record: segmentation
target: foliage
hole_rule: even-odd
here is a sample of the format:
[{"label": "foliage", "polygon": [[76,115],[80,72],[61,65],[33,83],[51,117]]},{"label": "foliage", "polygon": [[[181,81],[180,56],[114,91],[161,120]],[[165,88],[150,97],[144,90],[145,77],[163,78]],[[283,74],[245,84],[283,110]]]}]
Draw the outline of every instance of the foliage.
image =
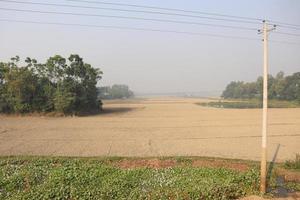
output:
[{"label": "foliage", "polygon": [[18,56],[11,58],[11,61],[7,63],[0,63],[0,112],[9,113],[47,112],[56,111],[54,112],[71,113],[76,114],[76,113],[93,111],[99,109],[99,103],[97,100],[97,91],[96,84],[101,78],[102,72],[97,69],[91,67],[91,65],[84,63],[82,58],[77,55],[70,55],[68,60],[58,55],[48,58],[47,63],[38,63],[35,59],[27,58],[25,59],[26,66],[19,66],[19,58]]},{"label": "foliage", "polygon": [[[284,76],[284,72],[280,72],[274,77],[271,75],[268,76],[268,96],[270,99],[285,100],[291,100],[300,102],[300,72],[295,73],[289,76]],[[241,99],[258,98],[262,98],[262,91],[263,81],[262,77],[259,77],[256,82],[247,83],[240,81],[234,81],[228,84],[222,94],[222,97],[226,99]]]},{"label": "foliage", "polygon": [[[240,100],[222,100],[218,101],[206,102],[197,103],[198,105],[211,107],[220,108],[224,108],[243,109],[262,108],[262,101],[261,101],[258,99],[246,99],[248,100],[242,99],[238,99]],[[268,107],[271,108],[295,108],[300,107],[300,102],[293,101],[275,100],[274,99],[268,101]]]},{"label": "foliage", "polygon": [[214,199],[236,199],[246,195],[258,193],[259,173],[258,169],[252,169],[245,172],[241,172],[222,168],[196,168],[179,166],[172,168],[158,169],[146,168],[122,169],[115,167],[104,160],[90,159],[34,158],[2,158],[0,161],[0,199]]},{"label": "foliage", "polygon": [[113,85],[111,88],[110,86],[102,87],[98,88],[99,98],[102,99],[117,99],[130,98],[134,96],[134,94],[129,88],[127,85]]},{"label": "foliage", "polygon": [[295,160],[289,160],[284,163],[284,168],[288,169],[299,170],[300,172],[300,154],[297,154]]},{"label": "foliage", "polygon": [[284,184],[285,188],[286,188],[290,191],[295,192],[293,191],[298,191],[299,193],[300,189],[300,183],[294,182],[287,182]]}]

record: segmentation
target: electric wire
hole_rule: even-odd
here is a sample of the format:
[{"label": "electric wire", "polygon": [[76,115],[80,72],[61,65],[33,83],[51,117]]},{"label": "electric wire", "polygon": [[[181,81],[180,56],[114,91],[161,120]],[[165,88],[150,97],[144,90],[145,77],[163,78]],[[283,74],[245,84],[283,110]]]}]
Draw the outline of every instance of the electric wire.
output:
[{"label": "electric wire", "polygon": [[274,31],[273,33],[277,34],[286,35],[298,37],[300,37],[300,34],[289,33],[285,32],[280,32]]},{"label": "electric wire", "polygon": [[65,0],[67,1],[81,3],[99,4],[110,5],[119,6],[134,7],[139,8],[154,9],[161,10],[174,11],[186,13],[191,13],[198,14],[215,16],[231,18],[236,18],[249,20],[256,21],[261,21],[264,19],[247,17],[232,15],[221,14],[215,13],[205,12],[188,10],[182,9],[170,8],[153,6],[139,5],[134,4],[116,3],[99,1],[83,0]]},{"label": "electric wire", "polygon": [[[192,32],[169,30],[156,29],[140,28],[133,27],[117,26],[95,25],[68,23],[48,22],[32,21],[22,20],[2,19],[0,17],[0,21],[9,22],[21,23],[32,24],[48,25],[69,26],[85,27],[94,28],[108,29],[129,30],[139,31],[156,32],[167,33],[180,34],[187,35],[200,36],[204,36],[222,38],[233,39],[246,40],[257,41],[261,41],[261,39],[257,38],[245,37],[228,35],[214,34],[208,33]],[[300,46],[300,43],[286,41],[270,40],[271,43],[279,43]]]},{"label": "electric wire", "polygon": [[[65,4],[61,4],[47,3],[33,2],[29,2],[10,0],[0,0],[2,2],[16,3],[20,4],[35,5],[51,6],[60,7],[80,8],[89,9],[109,10],[114,11],[132,12],[139,13],[157,14],[161,15],[178,16],[185,17],[202,18],[202,16],[197,15],[193,15],[174,13],[170,13],[155,11],[136,10],[123,9],[115,8],[98,7],[88,6],[84,6]],[[247,21],[246,23],[248,23]]]},{"label": "electric wire", "polygon": [[[102,17],[123,19],[140,20],[160,22],[175,23],[206,26],[226,28],[256,31],[258,29],[248,27],[238,26],[234,26],[217,24],[203,23],[188,21],[169,20],[153,18],[131,17],[126,16],[110,15],[88,14],[82,13],[66,12],[46,11],[34,10],[30,10],[10,8],[1,8],[0,6],[0,10],[35,13],[50,14],[72,15],[81,16]],[[22,20],[17,20],[1,19],[0,21],[5,21],[25,23],[29,23],[55,25],[78,26],[89,27],[104,28],[125,29],[147,31],[164,32],[184,34],[195,35],[205,35],[210,36],[232,38],[243,39],[258,40],[254,38],[241,37],[237,36],[230,36],[215,34],[210,34],[194,32],[182,31],[153,29],[141,28],[118,26],[104,26],[98,25],[76,24],[65,23],[47,22],[28,21]],[[34,2],[29,2],[10,0],[0,0],[0,2],[18,3],[25,4],[37,5],[50,6],[58,6],[69,7],[82,8],[101,9],[105,9],[118,11],[151,13],[153,14],[182,15],[177,13],[167,13],[152,11],[131,10],[123,9],[107,8],[86,6],[82,6],[63,4],[44,3]],[[79,2],[92,3],[107,4],[112,5],[138,7],[156,9],[160,9],[184,12],[190,12],[194,13],[227,17],[233,17],[246,19],[257,20],[261,20],[257,18],[251,18],[229,15],[225,15],[219,14],[185,10],[179,9],[166,8],[150,6],[143,6],[131,4],[101,2],[82,0],[68,0],[66,1]],[[239,20],[226,19],[222,18],[214,18],[201,16],[191,15],[194,17],[217,20],[221,20],[234,22],[245,22]],[[299,29],[296,27],[289,27],[292,26],[297,26],[299,25],[278,22],[280,27]],[[299,37],[300,34],[291,33],[283,32],[273,32],[279,34]],[[288,42],[283,41],[283,43],[296,44],[298,45],[298,43]],[[277,22],[275,21],[268,21],[271,22]],[[280,42],[279,40],[274,42]],[[247,21],[244,23],[249,23]]]},{"label": "electric wire", "polygon": [[274,43],[278,43],[292,45],[300,46],[300,42],[295,42],[285,41],[273,40],[269,40],[269,42]]},{"label": "electric wire", "polygon": [[254,40],[258,41],[261,39],[246,37],[228,35],[214,34],[209,33],[191,32],[181,31],[171,30],[153,29],[145,28],[141,28],[122,26],[117,26],[101,25],[81,24],[73,23],[69,23],[49,22],[32,21],[22,20],[2,19],[0,19],[0,21],[11,22],[23,23],[36,24],[51,25],[70,26],[76,26],[85,27],[98,28],[113,29],[117,29],[124,30],[122,29],[128,30],[147,31],[156,32],[173,33],[177,34],[196,35],[208,36],[215,37],[228,38],[235,39]]},{"label": "electric wire", "polygon": [[[120,6],[135,7],[139,8],[156,9],[161,10],[174,11],[188,13],[193,13],[207,15],[225,17],[232,18],[247,19],[245,20],[259,21],[261,22],[266,19],[261,18],[247,17],[246,17],[234,15],[221,14],[215,13],[205,12],[189,10],[182,9],[170,8],[154,6],[138,5],[134,4],[116,3],[99,1],[83,0],[67,0],[65,1],[81,3],[100,4],[111,5]],[[294,24],[283,22],[272,20],[266,20],[268,21],[273,25],[277,24],[283,27],[289,28],[293,28],[299,27],[300,29],[300,25],[298,24]]]},{"label": "electric wire", "polygon": [[[258,30],[254,28],[250,28],[237,26],[235,26],[217,25],[200,23],[196,22],[185,21],[169,20],[153,18],[132,17],[127,16],[111,15],[91,14],[82,13],[66,12],[49,11],[31,10],[10,8],[6,8],[0,7],[0,10],[10,11],[19,12],[35,13],[46,14],[51,14],[68,15],[77,16],[96,17],[114,18],[125,19],[135,20],[152,21],[159,22],[176,23],[185,24],[204,25],[217,26],[231,28],[237,29],[252,30]],[[226,21],[226,19],[217,18],[203,17],[201,18],[209,19]]]},{"label": "electric wire", "polygon": [[270,21],[270,22],[278,24],[279,26],[283,26],[296,27],[300,28],[300,25],[298,24],[292,24],[284,22],[277,21],[271,20]]},{"label": "electric wire", "polygon": [[277,27],[286,28],[286,29],[290,29],[298,31],[300,30],[300,28],[296,27],[294,27],[282,25],[278,24],[280,25],[277,25]]},{"label": "electric wire", "polygon": [[[33,2],[10,0],[0,0],[1,2],[16,3],[20,4],[37,5],[49,6],[64,7],[79,8],[96,9],[129,12],[142,13],[155,14],[164,15],[175,16],[201,18],[202,16],[195,15],[191,15],[175,13],[170,13],[154,11],[136,10],[123,9],[115,8],[109,8],[99,7],[89,6],[77,5],[63,4],[47,3]],[[68,0],[66,1],[75,2],[80,2],[97,4],[101,4],[108,5],[134,7],[156,9],[172,11],[178,11],[186,13],[195,13],[203,15],[218,16],[226,17],[231,18],[235,18],[251,20],[259,21],[263,21],[263,19],[259,18],[244,17],[240,16],[230,15],[221,14],[205,12],[186,10],[181,9],[169,8],[151,6],[147,6],[131,4],[118,3],[104,2],[93,1],[81,0]],[[277,21],[271,20],[266,20],[271,23],[273,23],[270,25],[275,25],[275,24],[280,27],[289,29],[300,30],[300,25]],[[248,24],[248,22],[242,21]]]},{"label": "electric wire", "polygon": [[[246,17],[234,15],[230,15],[214,13],[197,11],[188,10],[172,8],[159,7],[155,6],[148,6],[132,4],[117,3],[105,2],[100,1],[82,0],[67,0],[65,1],[76,2],[86,3],[97,4],[104,4],[108,5],[125,6],[142,8],[155,9],[173,11],[177,11],[187,13],[194,13],[206,15],[217,16],[232,18],[236,18],[250,20],[262,22],[262,21],[266,19],[250,17]],[[279,25],[279,26],[291,29],[300,30],[300,25],[283,22],[272,20],[266,20],[270,22],[270,25]]]}]

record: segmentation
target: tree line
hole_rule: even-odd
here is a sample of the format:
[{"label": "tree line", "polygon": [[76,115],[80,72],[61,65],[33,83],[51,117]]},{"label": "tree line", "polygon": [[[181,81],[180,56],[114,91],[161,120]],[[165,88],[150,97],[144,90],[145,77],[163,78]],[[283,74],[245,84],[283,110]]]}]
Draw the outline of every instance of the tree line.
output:
[{"label": "tree line", "polygon": [[119,99],[130,98],[134,97],[134,95],[133,91],[131,91],[127,85],[121,85],[116,84],[111,86],[99,87],[98,90],[98,97],[101,99]]},{"label": "tree line", "polygon": [[[281,100],[298,101],[300,102],[300,72],[298,72],[288,76],[285,76],[283,72],[280,72],[274,77],[271,75],[268,76],[268,98],[273,99]],[[226,99],[245,99],[258,98],[262,98],[263,83],[263,79],[264,78],[260,77],[254,82],[233,81],[228,84],[222,94],[222,97]]]},{"label": "tree line", "polygon": [[15,56],[8,62],[0,62],[0,112],[7,113],[49,112],[58,112],[68,114],[77,114],[83,112],[94,112],[100,109],[100,102],[97,97],[97,83],[101,78],[102,72],[98,69],[94,68],[89,64],[85,63],[79,55],[71,54],[67,59],[59,55],[51,57],[44,63],[38,63],[37,60],[27,57],[23,65],[21,65],[19,56]]}]

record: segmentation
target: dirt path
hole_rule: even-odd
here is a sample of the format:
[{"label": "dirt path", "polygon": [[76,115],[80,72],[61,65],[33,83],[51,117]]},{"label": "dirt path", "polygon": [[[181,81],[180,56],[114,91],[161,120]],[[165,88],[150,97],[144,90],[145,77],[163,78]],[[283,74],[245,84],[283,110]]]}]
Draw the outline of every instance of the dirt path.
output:
[{"label": "dirt path", "polygon": [[[202,100],[198,99],[168,98],[155,98],[153,99],[126,101],[114,101],[106,102],[105,106],[106,112],[101,115],[82,117],[53,118],[49,117],[15,117],[0,116],[0,155],[45,155],[68,156],[177,156],[181,155],[196,156],[209,156],[258,160],[260,155],[261,112],[258,108],[249,110],[205,108],[194,104]],[[300,109],[270,109],[269,130],[269,152],[268,159],[272,160],[275,154],[277,161],[294,158],[295,154],[300,152]]]},{"label": "dirt path", "polygon": [[290,194],[285,197],[273,198],[263,198],[258,196],[254,196],[246,197],[239,200],[268,200],[266,199],[275,200],[299,200],[300,198],[300,193],[298,192],[299,193],[294,193]]}]

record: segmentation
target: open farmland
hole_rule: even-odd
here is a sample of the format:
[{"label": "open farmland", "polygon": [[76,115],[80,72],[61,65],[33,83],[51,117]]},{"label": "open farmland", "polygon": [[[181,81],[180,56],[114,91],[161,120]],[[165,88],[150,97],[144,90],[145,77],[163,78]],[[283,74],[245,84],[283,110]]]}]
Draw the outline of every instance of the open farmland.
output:
[{"label": "open farmland", "polygon": [[[261,109],[222,109],[203,107],[194,103],[207,101],[203,99],[173,98],[153,98],[145,99],[103,102],[105,111],[103,114],[84,117],[68,117],[10,116],[0,115],[0,155],[41,155],[64,156],[167,156],[203,156],[260,160]],[[269,143],[268,159],[272,160],[275,155],[277,161],[281,161],[294,158],[296,153],[300,153],[300,109],[296,108],[289,109],[269,109]]]}]

